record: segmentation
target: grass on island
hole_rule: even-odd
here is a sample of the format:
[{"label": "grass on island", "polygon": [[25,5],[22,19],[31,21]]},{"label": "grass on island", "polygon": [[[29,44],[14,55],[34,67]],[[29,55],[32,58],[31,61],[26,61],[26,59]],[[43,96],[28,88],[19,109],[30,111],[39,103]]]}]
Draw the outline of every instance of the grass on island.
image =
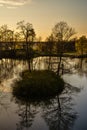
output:
[{"label": "grass on island", "polygon": [[47,97],[51,97],[56,95],[60,93],[63,89],[64,87],[64,83],[63,79],[62,79],[55,74],[54,72],[50,71],[32,71],[31,73],[28,71],[24,71],[22,74],[22,80],[16,82],[15,86],[13,88],[13,95],[17,97],[18,98],[28,98],[35,99],[40,98],[38,99],[43,99]]}]

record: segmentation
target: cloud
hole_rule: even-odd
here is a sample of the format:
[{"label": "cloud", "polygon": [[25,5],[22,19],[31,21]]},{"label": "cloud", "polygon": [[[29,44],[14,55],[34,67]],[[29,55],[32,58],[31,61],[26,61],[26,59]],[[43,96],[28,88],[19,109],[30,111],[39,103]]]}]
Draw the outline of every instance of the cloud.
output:
[{"label": "cloud", "polygon": [[0,6],[3,6],[3,4],[0,4]]},{"label": "cloud", "polygon": [[8,9],[16,9],[18,7],[14,6],[7,6]]},{"label": "cloud", "polygon": [[5,4],[7,7],[16,6],[22,6],[26,4],[31,2],[31,0],[0,0],[0,5],[4,6]]}]

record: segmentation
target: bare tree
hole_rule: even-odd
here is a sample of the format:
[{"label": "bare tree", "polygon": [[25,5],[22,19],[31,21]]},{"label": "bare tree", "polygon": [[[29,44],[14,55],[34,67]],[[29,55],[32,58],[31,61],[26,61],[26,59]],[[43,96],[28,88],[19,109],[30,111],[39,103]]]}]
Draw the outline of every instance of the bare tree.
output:
[{"label": "bare tree", "polygon": [[[1,42],[5,42],[5,49],[11,49],[13,41],[13,35],[14,31],[13,31],[10,29],[9,29],[7,25],[2,25],[0,28],[0,40]],[[7,44],[10,43],[12,44]]]},{"label": "bare tree", "polygon": [[52,30],[52,33],[54,37],[57,42],[60,41],[67,41],[76,33],[74,29],[67,24],[66,22],[62,21],[60,21],[60,22],[56,24]]},{"label": "bare tree", "polygon": [[20,33],[24,40],[26,44],[26,56],[28,60],[29,58],[29,70],[31,70],[30,67],[30,60],[32,56],[31,53],[31,45],[35,37],[35,32],[32,24],[30,23],[25,23],[25,21],[21,21],[17,23],[17,29],[21,30],[20,31]]},{"label": "bare tree", "polygon": [[20,34],[21,34],[23,38],[26,43],[27,56],[29,53],[29,47],[31,43],[32,42],[33,42],[35,36],[35,32],[31,23],[26,23],[23,21],[21,21],[17,23],[17,29],[20,29]]},{"label": "bare tree", "polygon": [[85,35],[82,36],[77,40],[76,47],[78,53],[83,56],[84,52],[86,55],[87,51],[87,39]]},{"label": "bare tree", "polygon": [[48,53],[51,54],[52,53],[54,48],[54,43],[53,45],[54,41],[54,38],[52,34],[48,37],[47,36],[46,43],[46,48]]},{"label": "bare tree", "polygon": [[62,21],[60,21],[60,22],[56,24],[52,30],[52,34],[54,38],[56,45],[56,49],[58,56],[59,54],[60,59],[58,65],[57,73],[59,76],[59,72],[61,64],[63,54],[64,50],[64,44],[63,43],[70,40],[72,36],[76,33],[74,29],[67,24],[66,22]]}]

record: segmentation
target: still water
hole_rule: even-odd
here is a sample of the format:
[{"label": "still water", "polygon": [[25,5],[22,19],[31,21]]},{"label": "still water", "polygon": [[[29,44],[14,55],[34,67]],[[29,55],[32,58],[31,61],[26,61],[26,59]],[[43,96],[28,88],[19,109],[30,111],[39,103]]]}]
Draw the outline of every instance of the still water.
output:
[{"label": "still water", "polygon": [[[57,97],[45,101],[39,102],[28,102],[20,101],[14,97],[13,98],[12,92],[12,88],[16,80],[20,80],[20,75],[22,71],[28,69],[28,65],[27,61],[19,60],[5,59],[1,59],[0,62],[0,130],[87,130],[87,113],[86,115],[87,107],[87,59],[77,59],[63,58],[64,71],[64,75],[61,75],[64,80],[66,83],[64,91]],[[54,57],[51,58],[47,57],[40,57],[33,59],[33,61],[32,68],[42,70],[50,68],[52,70],[56,72],[57,65],[58,61],[58,58]]]}]

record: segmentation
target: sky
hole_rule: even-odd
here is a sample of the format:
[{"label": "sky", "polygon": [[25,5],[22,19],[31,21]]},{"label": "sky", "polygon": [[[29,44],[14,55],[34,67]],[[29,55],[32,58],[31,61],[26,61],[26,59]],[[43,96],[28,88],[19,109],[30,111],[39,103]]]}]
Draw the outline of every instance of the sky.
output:
[{"label": "sky", "polygon": [[55,26],[55,24],[61,21],[63,21],[67,22],[68,25],[74,28],[77,33],[76,35],[79,37],[79,36],[86,35],[87,37],[87,0],[0,0],[0,26],[6,24],[10,27],[8,28],[15,29],[16,27],[16,23],[20,21],[25,20],[26,24],[28,22],[33,24],[33,27],[35,30],[37,37],[41,36],[44,39],[50,35],[53,27]]}]

